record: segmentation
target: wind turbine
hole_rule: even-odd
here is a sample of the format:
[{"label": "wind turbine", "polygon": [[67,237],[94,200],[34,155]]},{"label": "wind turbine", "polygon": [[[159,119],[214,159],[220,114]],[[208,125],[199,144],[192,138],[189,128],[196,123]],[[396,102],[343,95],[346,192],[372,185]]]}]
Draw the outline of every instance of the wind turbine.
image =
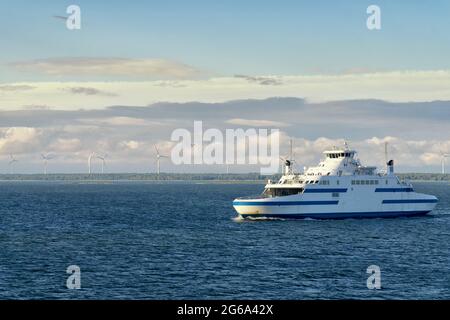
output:
[{"label": "wind turbine", "polygon": [[155,150],[156,150],[157,166],[157,174],[159,177],[160,173],[160,162],[161,158],[169,158],[167,157],[169,156],[163,155],[160,154],[158,149],[156,145],[154,145]]},{"label": "wind turbine", "polygon": [[88,173],[90,174],[92,173],[91,166],[92,162],[92,158],[96,155],[95,154],[93,151],[89,156],[88,159]]},{"label": "wind turbine", "polygon": [[446,154],[441,151],[440,153],[441,155],[441,164],[442,174],[445,174],[445,168],[446,162],[445,164],[446,158],[450,157],[450,154]]},{"label": "wind turbine", "polygon": [[50,154],[41,154],[41,158],[43,159],[44,163],[44,173],[46,176],[47,172],[48,161],[54,158],[54,156]]},{"label": "wind turbine", "polygon": [[102,161],[102,165],[101,170],[102,174],[104,174],[104,169],[106,166],[106,162],[107,154],[102,155],[104,156],[98,155],[97,154],[97,159],[100,159]]},{"label": "wind turbine", "polygon": [[9,166],[10,175],[11,174],[15,173],[13,171],[13,167],[14,163],[17,163],[18,161],[11,153],[10,156],[11,159],[8,164]]}]

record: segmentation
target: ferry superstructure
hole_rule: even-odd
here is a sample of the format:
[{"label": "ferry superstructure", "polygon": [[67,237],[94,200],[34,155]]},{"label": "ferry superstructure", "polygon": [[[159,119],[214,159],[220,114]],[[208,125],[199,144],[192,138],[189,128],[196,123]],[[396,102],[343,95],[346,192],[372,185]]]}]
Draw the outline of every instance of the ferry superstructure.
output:
[{"label": "ferry superstructure", "polygon": [[324,159],[316,166],[308,168],[301,175],[293,172],[291,160],[285,160],[285,171],[280,180],[276,182],[268,181],[261,196],[238,198],[233,201],[233,206],[241,218],[291,218],[301,219],[305,218],[322,219],[369,218],[409,216],[424,215],[432,211],[438,200],[435,196],[415,192],[412,184],[401,181],[394,173],[394,160],[387,161],[385,172],[379,171],[373,166],[363,166],[355,156],[357,151],[346,148],[324,151]]}]

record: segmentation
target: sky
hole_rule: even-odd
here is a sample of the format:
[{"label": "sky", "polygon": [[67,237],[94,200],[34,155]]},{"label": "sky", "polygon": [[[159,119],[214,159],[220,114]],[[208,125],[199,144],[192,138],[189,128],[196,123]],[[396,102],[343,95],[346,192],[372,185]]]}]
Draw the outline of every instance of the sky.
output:
[{"label": "sky", "polygon": [[[440,152],[450,153],[449,121],[450,95],[450,1],[367,1],[363,0],[323,1],[80,1],[16,1],[2,0],[0,8],[0,172],[7,172],[11,152],[20,160],[15,169],[25,173],[42,171],[40,152],[55,153],[51,169],[60,172],[82,172],[86,166],[86,158],[92,151],[108,153],[109,171],[155,171],[154,144],[160,145],[165,153],[171,152],[170,133],[177,128],[192,128],[194,120],[203,120],[206,125],[222,129],[248,126],[278,128],[283,134],[282,148],[290,137],[297,141],[297,157],[302,165],[314,164],[323,148],[349,141],[370,154],[379,153],[379,144],[389,140],[400,159],[399,171],[439,172],[441,165]],[[81,8],[81,30],[66,29],[66,7],[74,4]],[[366,25],[368,6],[374,4],[381,8],[381,30],[369,30]],[[165,162],[164,170],[182,172],[215,172],[224,168],[215,166],[176,166]],[[251,166],[236,166],[236,172],[255,171]],[[252,112],[255,104],[265,112]],[[218,108],[227,109],[216,118]],[[375,159],[379,166],[383,157]]]}]

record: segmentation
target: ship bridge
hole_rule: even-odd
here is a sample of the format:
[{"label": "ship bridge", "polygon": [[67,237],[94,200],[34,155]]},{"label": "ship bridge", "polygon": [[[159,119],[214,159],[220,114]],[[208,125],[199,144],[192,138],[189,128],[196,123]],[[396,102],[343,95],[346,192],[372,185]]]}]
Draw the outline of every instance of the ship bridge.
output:
[{"label": "ship bridge", "polygon": [[352,158],[353,159],[356,153],[356,151],[352,150],[333,150],[329,151],[324,151],[323,153],[326,157],[327,158],[333,159],[337,159]]},{"label": "ship bridge", "polygon": [[323,152],[325,157],[317,166],[311,167],[303,173],[307,176],[340,176],[344,175],[365,174],[373,174],[376,168],[374,167],[362,167],[360,161],[357,159],[355,159],[356,151],[352,150],[344,149],[337,149],[335,150],[328,150]]}]

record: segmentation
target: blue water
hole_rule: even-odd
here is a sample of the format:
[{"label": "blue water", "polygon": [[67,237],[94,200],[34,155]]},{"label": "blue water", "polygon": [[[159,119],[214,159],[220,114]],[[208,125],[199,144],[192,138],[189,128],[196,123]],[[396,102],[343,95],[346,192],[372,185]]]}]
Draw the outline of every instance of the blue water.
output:
[{"label": "blue water", "polygon": [[[450,185],[442,183],[415,183],[416,190],[439,196],[440,201],[432,215],[426,217],[360,220],[306,220],[239,222],[233,220],[235,214],[231,204],[232,198],[259,192],[263,186],[252,184],[131,183],[94,184],[33,182],[1,182],[0,188],[0,298],[7,299],[255,299],[375,298],[380,299],[450,299]],[[366,284],[368,266],[374,264],[381,268],[381,290],[368,290]],[[68,265],[78,265],[81,269],[81,290],[69,290],[66,286]]]}]

